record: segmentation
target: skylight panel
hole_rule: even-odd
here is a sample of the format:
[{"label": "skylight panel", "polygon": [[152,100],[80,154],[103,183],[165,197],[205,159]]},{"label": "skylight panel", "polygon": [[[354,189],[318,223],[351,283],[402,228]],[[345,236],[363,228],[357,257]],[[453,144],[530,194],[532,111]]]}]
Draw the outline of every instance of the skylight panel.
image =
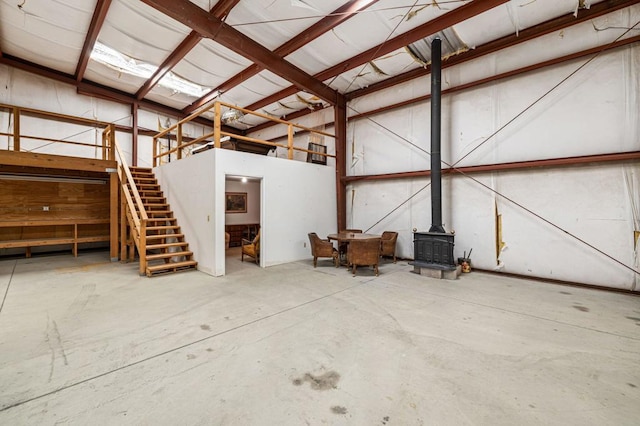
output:
[{"label": "skylight panel", "polygon": [[[135,59],[128,56],[99,42],[96,42],[92,52],[90,58],[119,72],[146,79],[150,78],[157,71],[158,67]],[[210,92],[212,88],[203,86],[183,78],[169,70],[157,84],[172,91],[172,94],[182,93],[193,97],[198,98]]]}]

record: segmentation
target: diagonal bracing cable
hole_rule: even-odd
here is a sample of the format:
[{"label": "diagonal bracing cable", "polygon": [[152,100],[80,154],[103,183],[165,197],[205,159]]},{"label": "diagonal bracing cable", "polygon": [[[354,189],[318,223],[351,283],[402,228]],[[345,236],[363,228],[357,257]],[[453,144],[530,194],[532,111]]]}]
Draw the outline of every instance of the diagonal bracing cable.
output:
[{"label": "diagonal bracing cable", "polygon": [[[568,75],[519,113],[499,128],[469,152],[452,164],[446,162],[441,160],[442,163],[456,172],[472,180],[502,198],[508,201],[556,229],[564,233],[625,268],[636,274],[640,275],[640,271],[628,265],[593,245],[550,221],[509,197],[492,188],[466,173],[454,167],[508,126],[560,86],[598,57],[606,50],[606,46],[599,51]],[[377,122],[369,117],[365,117],[370,121],[415,148],[430,155],[430,153],[387,127]],[[367,232],[392,214],[414,197],[429,186],[429,183],[406,200],[364,231]],[[640,25],[640,20],[610,43],[613,44]],[[358,114],[362,114],[354,108],[350,106],[348,108]]]}]

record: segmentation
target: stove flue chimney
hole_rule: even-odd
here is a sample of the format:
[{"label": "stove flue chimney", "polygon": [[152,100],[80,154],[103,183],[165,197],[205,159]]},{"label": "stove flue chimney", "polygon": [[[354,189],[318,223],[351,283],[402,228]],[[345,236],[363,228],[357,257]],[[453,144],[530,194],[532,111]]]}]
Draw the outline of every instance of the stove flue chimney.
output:
[{"label": "stove flue chimney", "polygon": [[432,222],[429,232],[445,232],[442,222],[441,156],[441,39],[435,38],[431,44],[431,153],[430,157],[431,163],[431,200]]}]

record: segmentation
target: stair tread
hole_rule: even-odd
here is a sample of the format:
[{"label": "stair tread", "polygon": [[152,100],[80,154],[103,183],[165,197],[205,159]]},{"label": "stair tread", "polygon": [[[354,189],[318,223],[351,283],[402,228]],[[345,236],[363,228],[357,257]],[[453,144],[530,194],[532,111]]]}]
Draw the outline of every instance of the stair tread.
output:
[{"label": "stair tread", "polygon": [[189,261],[177,262],[155,265],[147,266],[147,271],[151,273],[155,272],[168,270],[180,268],[190,267],[194,269],[197,265],[197,262],[193,260]]},{"label": "stair tread", "polygon": [[147,254],[146,257],[147,261],[151,261],[160,259],[164,259],[173,257],[178,256],[189,256],[189,257],[193,255],[193,252],[189,251],[181,251],[177,252],[171,252],[155,254]]},{"label": "stair tread", "polygon": [[162,243],[156,244],[149,244],[146,246],[147,250],[151,250],[158,249],[173,247],[180,247],[184,246],[186,248],[188,245],[188,243],[183,241],[183,242]]},{"label": "stair tread", "polygon": [[148,240],[155,240],[167,238],[180,238],[184,237],[184,234],[178,233],[174,234],[163,234],[147,235],[146,238]]}]

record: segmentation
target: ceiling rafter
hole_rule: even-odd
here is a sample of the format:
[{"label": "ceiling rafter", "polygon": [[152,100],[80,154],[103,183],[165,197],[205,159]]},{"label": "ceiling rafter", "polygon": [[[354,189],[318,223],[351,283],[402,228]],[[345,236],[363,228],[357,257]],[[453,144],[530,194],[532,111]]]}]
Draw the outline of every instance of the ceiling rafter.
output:
[{"label": "ceiling rafter", "polygon": [[[640,0],[608,0],[591,6],[590,9],[580,9],[577,18],[571,13],[547,21],[529,28],[522,30],[517,34],[513,34],[494,40],[462,53],[451,57],[443,61],[443,68],[459,64],[530,40],[587,21],[591,20],[603,15],[640,3]],[[350,100],[426,75],[430,73],[430,66],[416,69],[389,78],[361,89],[356,90],[344,95]]]},{"label": "ceiling rafter", "polygon": [[[582,58],[607,52],[640,42],[640,36],[634,36],[611,43],[594,47],[516,69],[487,77],[442,90],[442,95],[447,95],[473,88],[477,88],[486,84],[498,81],[555,65]],[[359,120],[380,114],[431,100],[431,94],[426,94],[417,97],[386,105],[350,116],[349,121]],[[283,120],[290,121],[294,118],[307,114],[303,109],[286,116]],[[286,140],[288,136],[284,135],[267,140],[270,142],[278,142],[282,140]],[[247,132],[251,132],[272,126],[265,126],[259,125],[247,130]],[[334,122],[328,122],[323,125],[329,127],[333,126]],[[307,133],[307,131],[301,131],[296,134],[302,134]]]},{"label": "ceiling rafter", "polygon": [[[398,49],[464,21],[505,3],[510,0],[487,0],[481,1],[475,0],[443,15],[372,48],[314,75],[320,81],[324,81],[352,69],[365,64],[376,58],[390,53]],[[269,96],[246,107],[246,109],[257,110],[286,97],[293,95],[298,91],[295,86],[291,86]]]},{"label": "ceiling rafter", "polygon": [[292,83],[301,89],[307,91],[332,104],[336,103],[340,95],[322,82],[290,63],[283,60],[276,54],[237,30],[187,0],[141,0],[141,1],[198,32],[202,36],[207,37],[267,69]]},{"label": "ceiling rafter", "polygon": [[[143,99],[156,84],[175,66],[199,43],[202,37],[195,31],[193,30],[165,60],[148,80],[141,87],[135,95],[138,100]],[[222,19],[229,14],[231,10],[241,0],[220,0],[212,7],[209,13],[216,18]]]},{"label": "ceiling rafter", "polygon": [[[298,34],[285,43],[274,50],[275,54],[283,58],[319,37],[354,16],[361,11],[371,6],[379,0],[373,0],[365,2],[361,0],[350,0],[342,6]],[[185,114],[189,114],[208,102],[215,97],[216,93],[223,93],[238,85],[259,73],[262,69],[259,65],[253,64],[229,79],[184,109]]]},{"label": "ceiling rafter", "polygon": [[[559,31],[563,29],[630,6],[640,3],[640,0],[608,0],[594,5],[589,9],[579,10],[577,18],[572,13],[549,20],[533,27],[522,30],[518,33],[503,37],[489,42],[479,46],[474,49],[449,58],[442,63],[443,69],[510,47],[555,31]],[[375,92],[430,74],[430,66],[423,68],[419,68],[391,77],[362,89],[356,90],[345,95],[348,101]],[[308,109],[304,109],[286,115],[281,119],[290,120],[315,112]],[[268,122],[246,129],[247,133],[258,131],[273,126]]]},{"label": "ceiling rafter", "polygon": [[76,69],[75,74],[76,81],[81,82],[84,76],[90,56],[111,4],[111,0],[98,0],[92,18],[84,43]]}]

